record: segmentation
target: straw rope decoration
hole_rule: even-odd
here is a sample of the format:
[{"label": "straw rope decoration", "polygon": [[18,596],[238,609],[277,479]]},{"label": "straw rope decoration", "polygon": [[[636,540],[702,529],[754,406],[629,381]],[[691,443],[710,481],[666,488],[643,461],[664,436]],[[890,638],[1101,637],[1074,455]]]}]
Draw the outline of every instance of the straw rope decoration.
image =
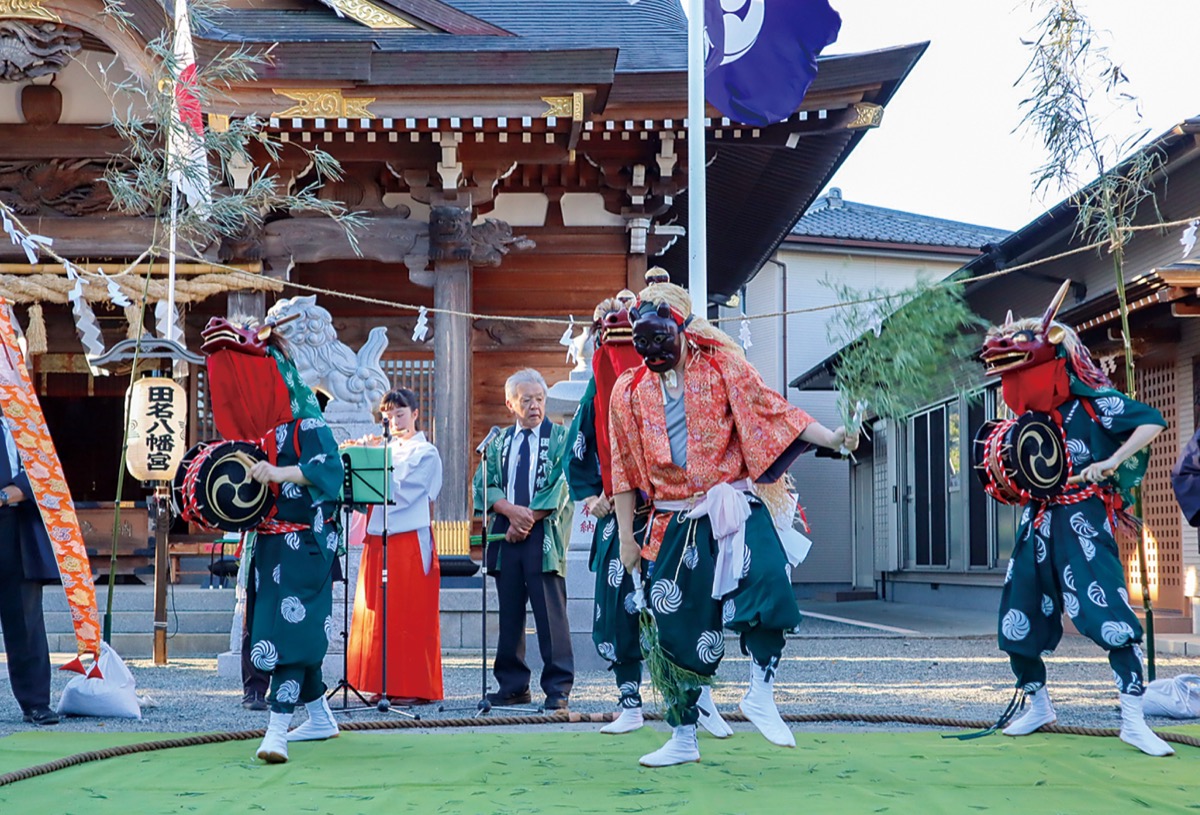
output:
[{"label": "straw rope decoration", "polygon": [[[187,261],[202,263],[221,271],[177,281],[176,300],[180,303],[197,302],[218,293],[237,290],[278,291],[290,289],[371,304],[401,311],[420,312],[515,323],[538,323],[565,327],[571,324],[570,319],[492,314],[435,308],[276,279],[184,252],[178,252],[177,257]],[[79,267],[53,250],[49,240],[30,232],[8,206],[0,201],[0,216],[14,227],[9,231],[14,243],[20,243],[35,264],[38,254],[48,256],[67,271],[67,277],[56,275],[0,275],[0,293],[13,303],[42,302],[65,303],[75,277],[82,281],[86,300],[108,301],[107,282]],[[1112,240],[1098,240],[1053,255],[966,279],[941,281],[930,288],[952,288],[999,278],[1089,251],[1111,249]],[[750,321],[826,311],[893,299],[894,293],[850,299],[822,305],[713,319],[711,323]],[[126,296],[141,298],[141,292],[124,281],[143,261],[164,252],[165,248],[154,245],[109,278],[117,281]],[[1187,227],[1200,218],[1199,213],[1180,219],[1120,228],[1117,234],[1124,239],[1142,232]],[[165,300],[167,296],[165,281],[152,280],[146,300]]]}]

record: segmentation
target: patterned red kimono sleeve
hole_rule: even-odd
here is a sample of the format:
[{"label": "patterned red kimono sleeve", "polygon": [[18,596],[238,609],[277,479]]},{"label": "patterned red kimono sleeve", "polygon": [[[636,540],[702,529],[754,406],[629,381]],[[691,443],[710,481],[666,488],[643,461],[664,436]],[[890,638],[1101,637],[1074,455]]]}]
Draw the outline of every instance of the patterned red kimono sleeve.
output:
[{"label": "patterned red kimono sleeve", "polygon": [[767,482],[777,479],[797,456],[811,448],[797,438],[815,420],[803,410],[790,404],[785,397],[767,386],[756,369],[744,357],[731,353],[716,354],[717,367],[724,381],[730,403],[729,408],[739,438],[746,467],[752,480],[759,481],[770,471],[774,478],[768,477]]},{"label": "patterned red kimono sleeve", "polygon": [[645,456],[642,445],[640,420],[634,409],[634,371],[627,371],[620,376],[613,388],[609,405],[609,430],[611,454],[611,482],[614,495],[636,489],[650,492]]}]

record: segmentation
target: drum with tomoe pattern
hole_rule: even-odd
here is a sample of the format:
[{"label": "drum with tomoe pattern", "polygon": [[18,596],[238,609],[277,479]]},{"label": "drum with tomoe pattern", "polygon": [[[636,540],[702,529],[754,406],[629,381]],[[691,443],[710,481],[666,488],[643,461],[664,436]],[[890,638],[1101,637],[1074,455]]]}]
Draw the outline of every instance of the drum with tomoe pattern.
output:
[{"label": "drum with tomoe pattern", "polygon": [[1030,411],[1015,419],[991,420],[984,423],[976,434],[973,446],[973,464],[976,474],[987,494],[1003,504],[1021,504],[1031,499],[1046,501],[1062,493],[1070,475],[1070,466],[1062,430],[1052,416],[1043,412]]},{"label": "drum with tomoe pattern", "polygon": [[256,462],[269,460],[266,452],[252,442],[236,440],[198,444],[187,452],[175,476],[172,492],[178,514],[185,520],[212,529],[239,532],[255,528],[269,516],[275,503],[275,495],[269,487],[252,479],[248,472]]}]

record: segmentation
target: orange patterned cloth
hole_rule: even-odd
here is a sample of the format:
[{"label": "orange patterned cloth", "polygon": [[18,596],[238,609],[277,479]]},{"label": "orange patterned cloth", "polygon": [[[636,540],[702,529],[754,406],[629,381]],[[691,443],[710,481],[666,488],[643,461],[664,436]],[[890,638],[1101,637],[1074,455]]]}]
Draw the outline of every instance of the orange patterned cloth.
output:
[{"label": "orange patterned cloth", "polygon": [[[789,404],[782,395],[766,386],[756,368],[737,354],[721,351],[692,352],[684,375],[684,402],[687,421],[687,469],[676,466],[672,460],[660,377],[641,367],[624,372],[615,384],[610,403],[610,424],[612,455],[612,480],[614,493],[640,489],[652,500],[686,500],[705,492],[718,483],[760,478],[814,420],[808,413]],[[655,560],[670,513],[656,513],[643,550],[643,558]]]},{"label": "orange patterned cloth", "polygon": [[0,297],[0,398],[3,402],[5,416],[12,421],[12,433],[55,555],[71,614],[79,654],[99,655],[101,637],[91,568],[69,488],[17,341],[7,302]]}]

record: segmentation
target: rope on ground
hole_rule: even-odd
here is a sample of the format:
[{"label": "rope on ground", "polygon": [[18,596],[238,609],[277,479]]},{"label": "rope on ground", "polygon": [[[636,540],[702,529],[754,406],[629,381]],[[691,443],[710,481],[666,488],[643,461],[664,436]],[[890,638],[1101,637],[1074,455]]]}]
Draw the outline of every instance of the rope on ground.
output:
[{"label": "rope on ground", "polygon": [[[80,753],[0,775],[0,787],[94,761],[153,751],[255,739],[264,737],[265,729],[206,734],[131,744]],[[615,717],[613,713],[593,714],[561,712],[551,715],[523,716],[490,716],[478,718],[412,719],[388,719],[366,722],[349,722],[338,725],[341,731],[368,731],[421,728],[447,728],[559,724],[600,724],[612,721]],[[878,724],[890,723],[970,730],[985,729],[993,723],[988,721],[894,714],[831,713],[782,714],[783,721],[790,723],[833,723],[840,722]],[[1119,733],[1118,729],[1052,725],[1046,725],[1037,732],[1044,733],[1102,737],[1116,737]],[[1159,737],[1168,742],[1200,748],[1200,737],[1177,733],[1159,732]],[[743,713],[722,714],[726,721],[747,722]],[[646,720],[662,721],[661,713],[645,713]]]}]

